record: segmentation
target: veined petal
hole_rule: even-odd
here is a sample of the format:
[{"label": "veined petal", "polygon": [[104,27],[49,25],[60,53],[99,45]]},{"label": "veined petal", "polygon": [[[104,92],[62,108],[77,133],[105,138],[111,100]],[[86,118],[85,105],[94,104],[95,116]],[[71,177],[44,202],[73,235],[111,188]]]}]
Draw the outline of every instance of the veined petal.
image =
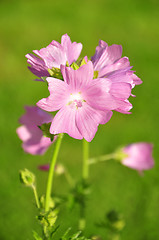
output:
[{"label": "veined petal", "polygon": [[67,61],[69,62],[69,66],[70,65],[77,60],[81,52],[82,48],[82,44],[80,43],[73,42],[73,43],[71,42],[70,37],[66,34],[62,36],[61,41],[61,45],[63,46],[67,56]]},{"label": "veined petal", "polygon": [[112,74],[118,70],[124,69],[126,68],[130,68],[130,63],[128,58],[126,57],[124,57],[111,64],[109,64],[103,67],[99,72],[98,76],[101,77],[106,77],[104,76],[108,77]]},{"label": "veined petal", "polygon": [[115,97],[119,99],[125,99],[129,98],[129,97],[131,94],[131,90],[132,88],[130,84],[128,83],[119,82],[117,83],[113,83],[111,88],[110,93]]},{"label": "veined petal", "polygon": [[113,44],[112,46],[108,46],[104,47],[101,49],[100,50],[98,54],[96,54],[96,57],[91,58],[94,60],[92,60],[94,64],[94,69],[98,71],[99,71],[107,65],[113,64],[116,61],[121,58],[122,52],[122,46],[120,45]]},{"label": "veined petal", "polygon": [[84,94],[84,98],[89,105],[96,109],[101,110],[113,110],[117,108],[118,106],[115,97],[112,96],[110,92],[111,86],[111,82],[109,79],[103,78],[97,78],[99,79],[94,79],[90,85],[85,91]]},{"label": "veined petal", "polygon": [[32,51],[43,59],[47,67],[50,68],[55,67],[60,68],[60,65],[63,64],[65,65],[66,61],[67,61],[66,56],[66,54],[63,49],[58,47],[51,44],[50,44],[45,48],[43,48],[38,51],[39,50],[36,50]]},{"label": "veined petal", "polygon": [[101,124],[106,124],[111,118],[113,114],[113,112],[111,111],[100,111],[101,116],[102,114],[102,119],[100,123]]},{"label": "veined petal", "polygon": [[118,100],[118,106],[115,110],[124,114],[131,114],[131,112],[129,112],[132,108],[132,104],[127,100],[123,100],[122,102],[122,100]]},{"label": "veined petal", "polygon": [[77,125],[80,132],[83,137],[89,142],[93,139],[97,131],[98,127],[99,124],[105,120],[103,114],[101,114],[101,111],[96,110],[91,107],[86,103],[84,103],[82,107],[77,109],[76,116],[76,125]]},{"label": "veined petal", "polygon": [[59,110],[61,108],[65,105],[67,104],[68,98],[68,87],[66,83],[60,80],[53,78],[49,77],[47,79],[49,86],[48,88],[50,92],[50,96],[48,98],[44,98],[40,100],[37,104],[37,106],[46,111],[52,112],[53,111]]},{"label": "veined petal", "polygon": [[78,139],[82,139],[83,137],[79,131],[76,124],[75,120],[76,112],[76,108],[74,108],[74,109],[67,105],[59,110],[57,114],[55,116],[52,122],[50,129],[50,133],[55,134],[62,133],[66,133],[72,137]]},{"label": "veined petal", "polygon": [[93,65],[91,61],[88,62],[88,63],[80,67],[79,69],[75,70],[74,70],[70,67],[61,66],[61,70],[64,80],[72,89],[73,90],[80,90],[80,88],[87,87],[85,86],[89,85],[93,78],[94,71],[93,70]]}]

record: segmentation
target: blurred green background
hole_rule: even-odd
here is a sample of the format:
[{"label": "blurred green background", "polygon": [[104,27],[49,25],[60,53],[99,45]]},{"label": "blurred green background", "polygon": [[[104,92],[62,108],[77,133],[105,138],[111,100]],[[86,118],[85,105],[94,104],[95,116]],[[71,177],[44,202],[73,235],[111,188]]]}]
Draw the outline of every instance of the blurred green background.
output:
[{"label": "blurred green background", "polygon": [[[20,169],[27,168],[36,173],[38,190],[40,194],[44,193],[46,183],[47,173],[37,171],[37,164],[47,163],[50,159],[52,154],[52,148],[43,156],[31,156],[24,153],[20,146],[21,142],[18,138],[15,131],[18,126],[18,119],[24,112],[23,105],[34,105],[40,98],[48,96],[48,92],[42,83],[33,81],[34,77],[27,68],[25,54],[31,53],[33,49],[39,49],[48,45],[53,39],[60,42],[61,35],[66,33],[70,36],[72,41],[81,42],[83,45],[82,56],[92,56],[100,38],[110,44],[121,44],[123,48],[123,56],[128,56],[138,76],[143,80],[143,84],[134,88],[133,93],[138,97],[130,99],[134,107],[131,115],[125,115],[115,112],[110,122],[104,126],[100,126],[95,138],[90,145],[92,157],[111,152],[120,145],[141,141],[152,142],[154,147],[155,168],[146,172],[142,178],[137,172],[122,166],[112,161],[91,167],[90,180],[92,184],[92,190],[87,211],[87,227],[85,233],[88,237],[92,233],[101,234],[106,240],[106,231],[96,228],[95,223],[101,220],[105,212],[114,209],[124,214],[126,226],[122,234],[122,240],[154,240],[159,239],[158,223],[159,219],[159,164],[158,159],[159,153],[158,130],[159,117],[158,108],[159,104],[158,65],[159,43],[159,20],[158,16],[159,10],[159,1],[155,0],[117,0],[112,0],[50,1],[18,1],[0,0],[0,50],[1,54],[0,61],[0,103],[1,107],[0,128],[0,153],[1,157],[0,178],[0,240],[11,240],[18,239],[23,240],[32,239],[32,229],[38,230],[39,227],[35,219],[35,209],[32,191],[20,185],[18,174]],[[82,142],[65,136],[59,158],[60,162],[64,163],[76,179],[80,178],[82,150]],[[59,233],[71,225],[76,232],[77,227],[78,207],[70,213],[65,207],[60,214],[61,227]],[[69,188],[64,177],[56,177],[54,184],[54,193],[67,192]]]}]

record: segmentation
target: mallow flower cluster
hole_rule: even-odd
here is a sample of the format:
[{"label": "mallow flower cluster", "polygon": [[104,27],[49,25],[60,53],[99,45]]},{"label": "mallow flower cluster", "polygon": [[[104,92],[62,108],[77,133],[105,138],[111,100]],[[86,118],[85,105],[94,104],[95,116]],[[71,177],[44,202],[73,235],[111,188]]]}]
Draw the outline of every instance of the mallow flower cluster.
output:
[{"label": "mallow flower cluster", "polygon": [[37,55],[27,54],[26,56],[30,65],[29,69],[39,78],[47,81],[50,94],[49,96],[38,101],[37,106],[42,109],[48,112],[57,112],[52,121],[50,132],[52,134],[66,133],[72,137],[77,139],[81,139],[85,138],[88,142],[92,141],[97,131],[99,124],[104,124],[108,122],[112,115],[112,110],[118,111],[124,113],[129,113],[132,106],[128,99],[130,97],[132,88],[136,85],[143,83],[134,73],[127,57],[122,57],[122,47],[119,45],[108,46],[104,41],[99,41],[99,45],[96,49],[95,54],[89,61],[86,56],[82,61],[77,62],[82,49],[82,44],[74,42],[72,43],[68,35],[66,34],[61,37],[61,44],[53,40],[46,48],[32,51]]},{"label": "mallow flower cluster", "polygon": [[[30,65],[29,68],[32,73],[37,76],[36,80],[47,82],[48,89],[51,95],[43,98],[37,102],[37,107],[32,108],[34,118],[33,121],[33,125],[40,124],[47,123],[48,121],[39,122],[39,116],[37,113],[37,109],[42,111],[54,113],[56,115],[48,120],[51,121],[49,132],[50,130],[50,134],[56,135],[60,133],[66,133],[70,136],[77,139],[86,139],[89,143],[93,139],[97,131],[99,124],[104,124],[108,122],[112,116],[113,112],[111,111],[117,111],[129,115],[132,105],[129,101],[130,95],[135,96],[131,92],[135,85],[138,85],[142,83],[141,79],[137,77],[131,69],[130,63],[128,57],[122,57],[122,47],[119,45],[108,46],[106,42],[100,40],[93,57],[92,55],[89,61],[87,56],[83,58],[79,58],[82,48],[82,43],[71,42],[70,37],[66,34],[61,37],[61,44],[54,40],[46,47],[39,50],[34,50],[32,54],[26,54],[27,61]],[[27,133],[34,129],[29,126],[27,121],[19,121],[23,124],[17,131],[19,136],[24,142],[23,146],[26,152],[42,153],[45,151],[43,147],[37,147],[38,143],[41,144],[41,140],[38,142],[35,136],[35,140],[32,133],[28,140]],[[38,150],[30,151],[29,148],[31,142],[36,142],[36,146]],[[22,137],[21,130],[26,131],[26,137]],[[52,143],[46,138],[45,140],[48,146]],[[38,128],[36,128],[40,135],[43,132]],[[27,113],[26,118],[28,117],[29,113]]]}]

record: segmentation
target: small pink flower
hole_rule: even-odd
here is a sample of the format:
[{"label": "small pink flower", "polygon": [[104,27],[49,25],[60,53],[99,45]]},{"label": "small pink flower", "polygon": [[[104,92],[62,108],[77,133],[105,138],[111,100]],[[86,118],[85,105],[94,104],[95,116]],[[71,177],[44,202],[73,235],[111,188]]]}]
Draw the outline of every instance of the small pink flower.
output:
[{"label": "small pink flower", "polygon": [[27,61],[31,66],[32,67],[28,67],[32,73],[41,78],[42,77],[47,77],[51,75],[48,73],[48,69],[52,69],[52,67],[56,68],[60,68],[60,64],[66,65],[67,60],[70,66],[70,64],[71,64],[78,59],[82,49],[82,45],[81,43],[71,42],[70,37],[66,34],[62,36],[61,40],[61,44],[53,40],[46,48],[43,48],[39,50],[33,50],[33,52],[38,56],[36,56],[32,54],[28,54],[26,55]]},{"label": "small pink flower", "polygon": [[29,153],[33,155],[41,155],[45,153],[45,152],[48,148],[53,142],[51,142],[50,138],[43,136],[43,132],[37,127],[42,125],[42,124],[51,122],[53,118],[51,115],[38,108],[37,106],[26,106],[26,108],[25,106],[26,112],[19,120],[22,125],[17,129],[17,133],[19,137],[23,142],[22,146],[25,152]]},{"label": "small pink flower", "polygon": [[[136,85],[138,85],[142,83],[141,79],[137,77],[134,73],[135,72],[129,69],[133,68],[130,65],[129,59],[126,57],[121,57],[122,55],[122,46],[113,44],[115,45],[110,46],[105,42],[101,40],[99,42],[99,46],[96,47],[96,50],[95,54],[92,58],[93,66],[94,66],[94,70],[98,72],[98,77],[102,78],[104,77],[108,78],[114,83],[119,83],[117,84],[123,83],[127,83],[131,84],[132,88]],[[129,113],[129,111],[132,107],[131,103],[126,99],[122,101],[123,103],[120,107],[115,110],[124,113]]]},{"label": "small pink flower", "polygon": [[84,138],[90,142],[94,137],[97,130],[99,124],[104,124],[109,121],[112,115],[112,110],[120,107],[123,103],[122,99],[127,99],[131,93],[131,85],[127,83],[113,83],[108,79],[104,78],[93,79],[94,72],[92,63],[90,60],[88,63],[82,66],[78,69],[74,70],[70,67],[61,66],[61,70],[63,77],[64,81],[63,81],[50,77],[46,79],[48,83],[49,87],[50,95],[48,98],[44,98],[37,103],[38,107],[39,107],[46,111],[51,112],[59,110],[55,116],[52,122],[50,129],[50,133],[55,134],[61,133],[65,133],[69,134],[72,138],[80,139]]},{"label": "small pink flower", "polygon": [[131,144],[123,148],[123,152],[128,156],[126,157],[122,160],[122,164],[126,166],[137,170],[140,172],[144,170],[146,170],[152,168],[154,165],[154,160],[152,156],[153,145],[149,143],[143,142],[139,142],[141,143],[137,143]]}]

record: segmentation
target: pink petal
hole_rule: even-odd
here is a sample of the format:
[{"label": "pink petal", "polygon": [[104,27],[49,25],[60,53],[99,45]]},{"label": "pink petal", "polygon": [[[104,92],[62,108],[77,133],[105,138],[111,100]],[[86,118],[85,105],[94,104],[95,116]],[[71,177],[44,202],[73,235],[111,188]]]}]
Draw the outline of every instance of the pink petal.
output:
[{"label": "pink petal", "polygon": [[69,66],[70,65],[77,60],[81,52],[82,48],[82,44],[80,43],[73,42],[73,43],[71,42],[70,37],[66,34],[62,36],[61,41],[61,45],[63,46],[67,56],[67,61],[69,62]]},{"label": "pink petal", "polygon": [[111,86],[111,82],[109,79],[103,78],[93,79],[89,87],[84,90],[84,98],[89,105],[96,109],[101,110],[112,110],[117,108],[118,107],[118,103],[116,101],[115,97],[112,96],[110,92]]},{"label": "pink petal", "polygon": [[128,154],[128,158],[127,156],[124,160],[123,158],[122,164],[123,164],[129,167],[137,170],[140,171],[152,168],[154,165],[154,160],[152,156],[152,148],[153,148],[152,144],[147,143],[143,142],[139,143],[135,143],[127,146],[122,150],[127,154]]},{"label": "pink petal", "polygon": [[26,126],[21,126],[17,128],[16,133],[17,133],[19,138],[23,141],[26,141],[30,139],[31,135],[30,131],[28,130]]},{"label": "pink petal", "polygon": [[60,67],[60,65],[63,64],[65,65],[67,60],[66,55],[66,54],[63,49],[55,46],[51,44],[50,44],[45,48],[43,48],[38,51],[39,50],[36,50],[32,51],[43,59],[47,67],[51,69],[53,67],[61,68]]},{"label": "pink petal", "polygon": [[22,145],[25,152],[29,153],[33,155],[43,155],[47,150],[49,146],[53,143],[49,138],[45,137],[42,136],[41,139],[31,139],[23,143],[23,145]]},{"label": "pink petal", "polygon": [[104,116],[105,115],[101,114],[101,111],[98,111],[89,106],[87,103],[83,103],[83,105],[82,107],[77,109],[76,118],[76,123],[81,134],[88,142],[92,141],[97,131],[98,127],[98,126],[102,121],[102,123],[105,121]]},{"label": "pink petal", "polygon": [[105,47],[105,48],[100,49],[100,50],[96,56],[97,57],[93,57],[92,60],[94,64],[94,69],[98,71],[99,71],[104,67],[107,65],[112,64],[116,61],[121,58],[122,52],[122,47],[121,45],[117,45],[113,44],[115,45]]},{"label": "pink petal", "polygon": [[87,86],[92,81],[94,73],[93,69],[93,65],[91,61],[88,62],[88,63],[80,67],[79,69],[75,70],[74,70],[70,67],[61,66],[61,71],[65,82],[69,85],[70,85],[72,90],[78,90],[78,91],[83,87]]},{"label": "pink petal", "polygon": [[70,106],[66,105],[65,107],[61,108],[55,116],[52,122],[50,129],[50,133],[55,134],[62,133],[66,133],[72,137],[77,139],[81,139],[83,138],[78,129],[75,121],[76,109],[77,108],[71,108]]},{"label": "pink petal", "polygon": [[123,69],[128,68],[130,67],[130,63],[128,58],[127,57],[123,57],[112,64],[107,65],[104,67],[99,71],[99,75],[97,76],[102,77],[109,77],[109,75],[115,72],[115,71]]},{"label": "pink petal", "polygon": [[58,110],[63,107],[63,106],[67,104],[68,98],[68,91],[69,93],[68,87],[66,83],[58,79],[52,78],[50,77],[46,79],[49,85],[48,90],[49,88],[50,94],[51,95],[47,98],[44,98],[40,100],[37,104],[37,106],[46,111],[50,112]]},{"label": "pink petal", "polygon": [[36,106],[25,106],[26,113],[22,116],[19,120],[20,123],[28,126],[34,126],[32,125],[36,126],[44,124],[42,123],[47,123],[52,121],[53,116],[45,112]]},{"label": "pink petal", "polygon": [[127,100],[122,100],[124,101],[121,100],[116,101],[118,102],[118,106],[115,110],[124,114],[131,114],[131,112],[129,112],[132,108],[132,104]]},{"label": "pink petal", "polygon": [[100,123],[101,124],[106,124],[111,118],[113,114],[113,112],[111,111],[100,111],[101,116],[102,114],[102,119]]},{"label": "pink petal", "polygon": [[128,83],[119,82],[117,83],[113,83],[111,88],[110,93],[115,97],[119,99],[125,99],[129,98],[129,97],[131,94],[131,89],[132,89],[130,84]]}]

